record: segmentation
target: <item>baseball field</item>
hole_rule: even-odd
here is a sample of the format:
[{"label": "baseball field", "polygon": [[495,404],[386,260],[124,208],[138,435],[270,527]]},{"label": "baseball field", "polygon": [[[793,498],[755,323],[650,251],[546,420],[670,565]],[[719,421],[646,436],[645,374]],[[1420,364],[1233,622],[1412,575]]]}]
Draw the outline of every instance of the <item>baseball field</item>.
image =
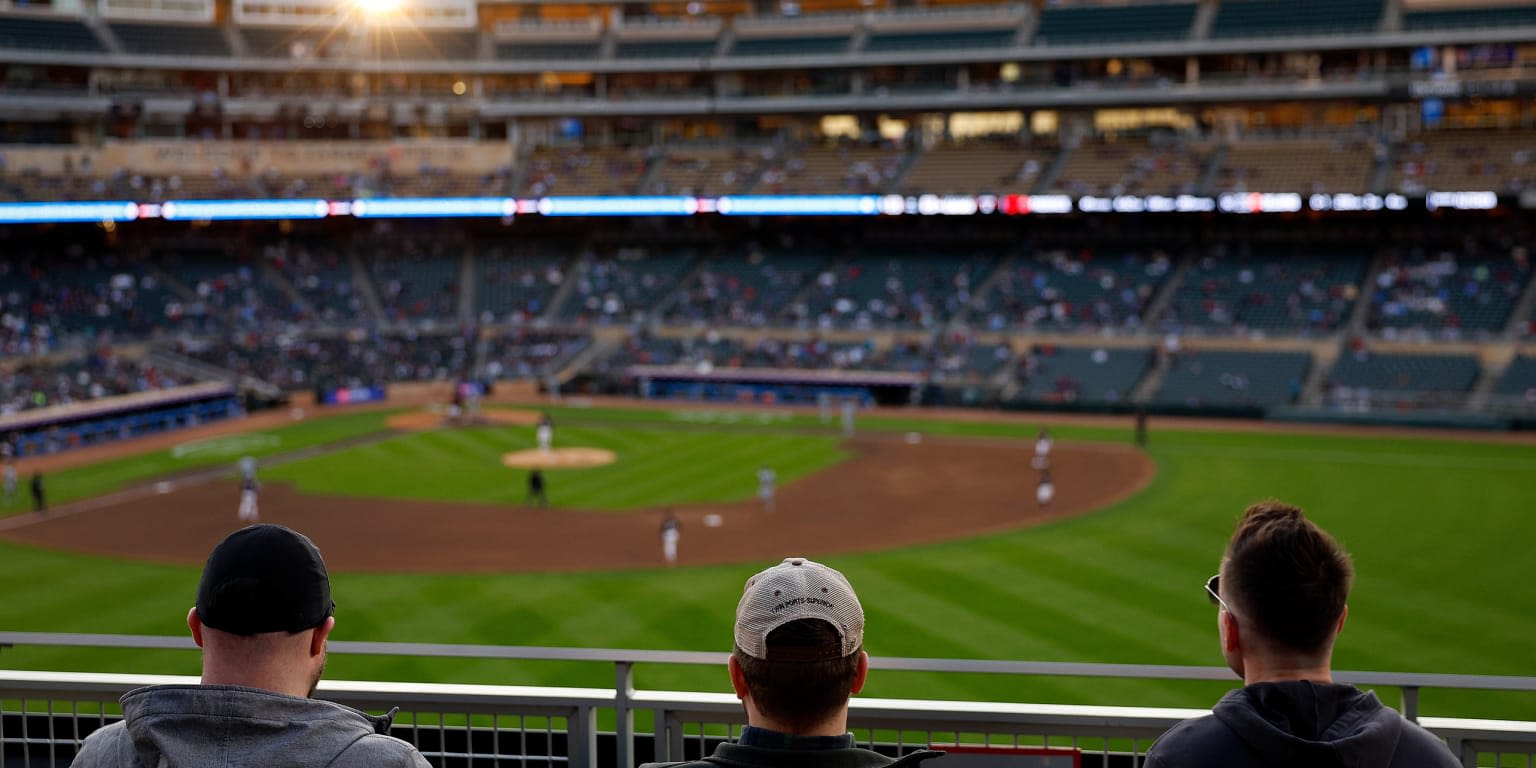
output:
[{"label": "baseball field", "polygon": [[[867,649],[876,656],[1217,665],[1214,613],[1202,592],[1236,517],[1247,504],[1271,495],[1298,504],[1345,543],[1359,572],[1335,667],[1354,670],[1533,675],[1531,638],[1536,636],[1536,580],[1529,553],[1536,527],[1536,442],[1506,437],[1393,432],[1260,430],[1255,426],[1154,424],[1146,450],[1130,447],[1130,424],[1103,419],[1055,423],[1058,503],[1038,511],[1029,457],[1039,421],[1025,415],[937,414],[864,416],[852,441],[808,412],[671,408],[557,407],[555,446],[610,450],[612,464],[548,471],[550,509],[527,505],[525,471],[502,466],[503,455],[534,446],[530,424],[401,429],[393,411],[351,412],[166,438],[127,456],[47,472],[52,513],[34,516],[25,497],[10,500],[0,521],[0,627],[8,630],[182,635],[202,556],[237,524],[233,462],[243,455],[263,456],[263,518],[311,533],[332,565],[338,624],[334,639],[726,651],[735,599],[746,576],[786,554],[814,556],[843,570],[861,594],[868,617]],[[876,696],[1206,707],[1229,685],[875,672],[865,693]],[[329,678],[607,686],[613,670],[599,665],[336,656],[330,659]],[[0,667],[194,674],[195,653],[19,648],[0,650]],[[1425,714],[1530,719],[1536,700],[1519,694],[1427,690],[1421,702]],[[636,683],[643,688],[728,691],[723,669],[642,665]],[[681,566],[663,568],[655,528],[667,506],[684,520]],[[781,487],[772,513],[756,503],[756,471],[773,466]]]}]

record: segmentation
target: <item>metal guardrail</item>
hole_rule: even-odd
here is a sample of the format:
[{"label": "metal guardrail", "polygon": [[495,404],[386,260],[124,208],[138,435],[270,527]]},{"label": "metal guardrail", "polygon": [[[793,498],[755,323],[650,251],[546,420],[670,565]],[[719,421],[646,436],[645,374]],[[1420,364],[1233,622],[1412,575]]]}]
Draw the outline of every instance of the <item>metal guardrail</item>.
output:
[{"label": "metal guardrail", "polygon": [[[591,767],[598,765],[598,711],[614,713],[613,764],[626,768],[636,763],[636,737],[649,737],[657,761],[696,756],[746,722],[740,703],[730,694],[634,690],[633,671],[635,664],[723,665],[725,653],[339,641],[328,644],[331,653],[409,657],[541,660],[613,664],[616,679],[613,688],[568,688],[322,680],[316,696],[365,710],[404,709],[395,732],[441,760],[515,761],[522,765]],[[971,741],[1075,747],[1098,757],[1101,765],[1139,765],[1144,748],[1172,724],[1209,711],[1192,709],[856,698],[852,702],[848,724],[867,744],[895,752],[932,743]],[[20,713],[0,707],[0,768],[5,764],[5,747],[71,751],[81,739],[79,704],[89,702],[87,718],[104,722],[117,697],[136,687],[167,682],[196,682],[188,677],[0,670],[0,700],[22,700]],[[1235,681],[1226,668],[875,657],[870,666],[880,670],[1139,679]],[[1521,755],[1528,767],[1536,757],[1536,723],[1424,717],[1419,722],[1447,740],[1468,767],[1502,754]],[[1536,692],[1536,677],[1336,671],[1336,681],[1402,690],[1404,714],[1415,717],[1419,689],[1434,688]],[[196,650],[189,637],[0,632],[0,650],[17,645]],[[653,724],[650,734],[636,733],[635,713],[651,712]],[[46,715],[29,714],[28,702],[47,702]],[[74,724],[56,735],[55,716]],[[29,734],[28,723],[36,730],[46,726],[47,736]],[[69,710],[55,710],[58,702],[69,702]],[[515,719],[515,727],[502,727],[507,717]]]}]

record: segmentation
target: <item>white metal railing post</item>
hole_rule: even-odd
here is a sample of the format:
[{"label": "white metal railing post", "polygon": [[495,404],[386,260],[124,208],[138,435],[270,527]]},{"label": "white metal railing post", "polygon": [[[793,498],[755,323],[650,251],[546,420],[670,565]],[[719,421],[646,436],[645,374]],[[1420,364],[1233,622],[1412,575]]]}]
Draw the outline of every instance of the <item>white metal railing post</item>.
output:
[{"label": "white metal railing post", "polygon": [[615,666],[615,704],[616,722],[615,729],[616,751],[616,765],[620,768],[629,768],[635,764],[634,741],[634,715],[631,701],[634,693],[633,676],[633,663],[628,661],[616,661]]}]

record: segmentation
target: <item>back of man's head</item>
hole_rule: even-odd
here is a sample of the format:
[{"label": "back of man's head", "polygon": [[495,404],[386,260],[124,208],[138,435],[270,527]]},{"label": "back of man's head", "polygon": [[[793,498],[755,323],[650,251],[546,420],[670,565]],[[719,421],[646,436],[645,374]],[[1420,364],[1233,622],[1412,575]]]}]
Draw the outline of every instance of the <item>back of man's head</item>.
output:
[{"label": "back of man's head", "polygon": [[1330,649],[1353,579],[1351,559],[1335,539],[1305,517],[1301,509],[1273,500],[1256,503],[1246,510],[1230,540],[1221,568],[1221,591],[1237,614],[1278,650],[1304,654],[1316,654]]},{"label": "back of man's head", "polygon": [[805,733],[845,709],[860,671],[864,618],[862,607],[847,580],[838,571],[803,558],[790,558],[749,578],[737,610],[733,656],[742,673],[756,710],[794,733]]},{"label": "back of man's head", "polygon": [[243,528],[224,539],[210,554],[200,580],[195,611],[202,626],[235,635],[246,636],[277,632],[296,633],[317,627],[330,617],[334,609],[327,570],[317,547],[305,536],[281,525],[259,524]]}]

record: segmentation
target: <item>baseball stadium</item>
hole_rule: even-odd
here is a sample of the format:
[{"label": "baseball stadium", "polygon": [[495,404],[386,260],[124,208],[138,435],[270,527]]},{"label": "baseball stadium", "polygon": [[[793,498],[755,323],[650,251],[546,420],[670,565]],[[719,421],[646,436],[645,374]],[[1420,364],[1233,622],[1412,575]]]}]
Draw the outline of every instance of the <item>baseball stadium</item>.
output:
[{"label": "baseball stadium", "polygon": [[1536,757],[1536,573],[1527,549],[1536,532],[1536,95],[1536,6],[1507,0],[695,0],[686,3],[541,0],[0,0],[0,644],[0,766],[69,766],[88,734],[124,716],[118,697],[143,685],[198,682],[200,656],[187,627],[209,551],[252,521],[299,530],[324,553],[336,618],[317,698],[396,716],[392,730],[436,768],[508,765],[589,768],[700,758],[748,723],[725,667],[743,583],[786,557],[807,557],[845,573],[864,609],[871,674],[847,714],[858,744],[891,756],[950,746],[935,765],[1144,766],[1149,744],[1244,682],[1224,663],[1211,578],[1246,507],[1270,498],[1296,505],[1347,549],[1357,570],[1332,668],[1438,736],[1464,766],[1530,765]]}]

